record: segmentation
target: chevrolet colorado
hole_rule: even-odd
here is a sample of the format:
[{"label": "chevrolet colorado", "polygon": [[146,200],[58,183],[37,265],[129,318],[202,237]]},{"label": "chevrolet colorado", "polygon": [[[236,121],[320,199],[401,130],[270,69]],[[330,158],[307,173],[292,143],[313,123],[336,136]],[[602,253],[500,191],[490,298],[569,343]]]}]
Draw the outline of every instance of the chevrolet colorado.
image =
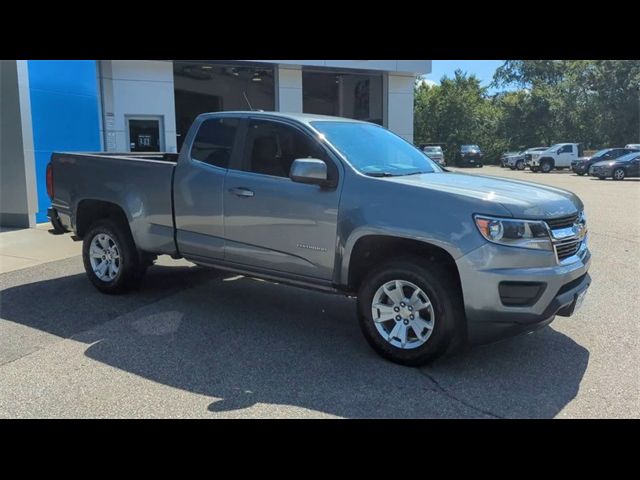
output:
[{"label": "chevrolet colorado", "polygon": [[535,330],[549,324],[556,315],[569,316],[579,307],[590,283],[586,221],[581,200],[571,192],[528,182],[446,171],[402,138],[377,125],[349,119],[311,115],[258,112],[223,112],[200,115],[189,130],[180,153],[54,153],[47,169],[47,188],[53,204],[48,213],[53,223],[83,240],[83,263],[90,281],[103,293],[121,293],[139,285],[145,271],[162,254],[208,266],[291,285],[357,297],[357,317],[366,340],[381,356],[404,365],[420,365],[462,347]]}]

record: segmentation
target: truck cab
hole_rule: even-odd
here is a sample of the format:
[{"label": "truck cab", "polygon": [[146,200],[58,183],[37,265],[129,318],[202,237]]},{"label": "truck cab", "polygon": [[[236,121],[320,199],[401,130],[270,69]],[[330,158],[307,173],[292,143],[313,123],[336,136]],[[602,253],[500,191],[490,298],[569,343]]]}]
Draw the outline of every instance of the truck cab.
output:
[{"label": "truck cab", "polygon": [[540,152],[534,152],[531,157],[530,165],[531,171],[536,172],[548,173],[554,169],[558,169],[571,168],[572,161],[574,161],[581,157],[583,152],[581,144],[575,143],[561,143],[551,146],[547,150]]}]

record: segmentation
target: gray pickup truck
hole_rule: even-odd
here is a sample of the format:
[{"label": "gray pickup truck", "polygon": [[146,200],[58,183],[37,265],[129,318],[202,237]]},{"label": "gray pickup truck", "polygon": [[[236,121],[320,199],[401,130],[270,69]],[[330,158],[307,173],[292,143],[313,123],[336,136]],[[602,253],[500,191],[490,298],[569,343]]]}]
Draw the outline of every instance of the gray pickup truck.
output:
[{"label": "gray pickup truck", "polygon": [[49,214],[56,229],[75,232],[74,239],[83,239],[83,261],[89,279],[102,293],[120,293],[137,286],[158,255],[181,257],[197,264],[297,286],[357,297],[357,314],[364,336],[376,352],[388,359],[406,365],[421,365],[451,351],[548,326],[556,315],[570,316],[580,304],[590,284],[586,221],[581,200],[571,192],[539,184],[447,171],[411,144],[380,126],[356,120],[312,115],[257,112],[221,112],[197,117],[179,154],[54,153],[47,170],[47,185],[52,202]]}]

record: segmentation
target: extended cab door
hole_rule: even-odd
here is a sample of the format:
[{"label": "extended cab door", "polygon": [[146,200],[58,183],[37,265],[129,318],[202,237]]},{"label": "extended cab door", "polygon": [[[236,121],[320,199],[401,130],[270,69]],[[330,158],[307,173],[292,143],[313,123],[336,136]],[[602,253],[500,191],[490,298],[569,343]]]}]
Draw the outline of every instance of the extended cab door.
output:
[{"label": "extended cab door", "polygon": [[[301,127],[284,121],[277,120],[250,118],[244,145],[243,161],[239,170],[229,170],[225,182],[224,194],[226,247],[225,260],[239,264],[284,273],[331,280],[334,265],[339,195],[341,183],[339,176],[340,165],[320,143],[307,131]],[[288,178],[292,162],[298,158],[318,158],[328,164],[329,178],[336,182],[334,187],[321,187],[317,185],[297,183]]]},{"label": "extended cab door", "polygon": [[197,119],[194,125],[195,132],[190,131],[185,141],[175,172],[173,187],[177,242],[180,253],[186,257],[195,257],[220,259],[224,257],[224,236],[223,203],[224,181],[229,166],[239,150],[240,138],[239,131],[243,123],[240,117],[207,117],[203,120]]}]

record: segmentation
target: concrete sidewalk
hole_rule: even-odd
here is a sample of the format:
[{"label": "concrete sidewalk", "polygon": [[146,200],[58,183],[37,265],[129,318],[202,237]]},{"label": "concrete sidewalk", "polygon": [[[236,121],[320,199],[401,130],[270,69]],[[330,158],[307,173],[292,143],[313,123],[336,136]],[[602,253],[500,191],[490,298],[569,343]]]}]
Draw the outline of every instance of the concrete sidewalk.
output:
[{"label": "concrete sidewalk", "polygon": [[0,274],[30,267],[45,263],[80,255],[82,248],[82,242],[75,242],[70,238],[71,234],[53,235],[48,232],[51,227],[50,223],[43,223],[32,229],[0,229]]}]

